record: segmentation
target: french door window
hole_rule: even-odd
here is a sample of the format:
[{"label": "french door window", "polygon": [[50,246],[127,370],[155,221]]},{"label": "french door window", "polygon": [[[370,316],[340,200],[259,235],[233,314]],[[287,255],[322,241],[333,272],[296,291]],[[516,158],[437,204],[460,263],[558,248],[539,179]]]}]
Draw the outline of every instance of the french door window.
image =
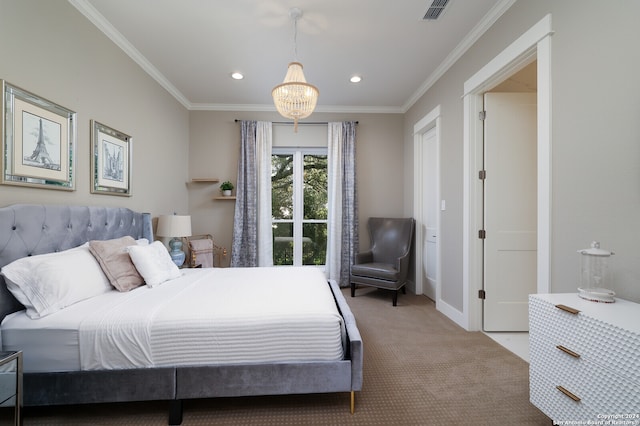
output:
[{"label": "french door window", "polygon": [[324,266],[326,258],[328,201],[327,182],[327,150],[322,148],[274,148],[272,154],[272,172],[271,176],[272,192],[273,259],[274,265],[291,265],[295,266],[308,265]]}]

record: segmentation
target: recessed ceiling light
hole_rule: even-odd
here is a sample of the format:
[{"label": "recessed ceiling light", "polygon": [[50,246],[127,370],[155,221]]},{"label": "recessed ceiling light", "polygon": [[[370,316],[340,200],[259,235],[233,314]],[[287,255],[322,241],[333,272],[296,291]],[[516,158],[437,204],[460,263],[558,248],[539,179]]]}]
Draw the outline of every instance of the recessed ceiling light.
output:
[{"label": "recessed ceiling light", "polygon": [[232,78],[238,80],[240,80],[244,78],[244,75],[242,73],[238,72],[233,72],[231,75]]},{"label": "recessed ceiling light", "polygon": [[357,75],[353,75],[350,79],[351,82],[353,83],[357,83],[361,82],[362,78],[361,76]]}]

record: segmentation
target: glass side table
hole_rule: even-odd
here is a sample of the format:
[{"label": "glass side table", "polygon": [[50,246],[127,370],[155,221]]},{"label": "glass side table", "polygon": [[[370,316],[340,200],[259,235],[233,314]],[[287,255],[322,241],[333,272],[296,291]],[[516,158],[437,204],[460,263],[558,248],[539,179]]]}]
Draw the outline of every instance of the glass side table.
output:
[{"label": "glass side table", "polygon": [[22,403],[22,351],[0,351],[0,426],[11,425],[19,426],[22,425],[21,409]]}]

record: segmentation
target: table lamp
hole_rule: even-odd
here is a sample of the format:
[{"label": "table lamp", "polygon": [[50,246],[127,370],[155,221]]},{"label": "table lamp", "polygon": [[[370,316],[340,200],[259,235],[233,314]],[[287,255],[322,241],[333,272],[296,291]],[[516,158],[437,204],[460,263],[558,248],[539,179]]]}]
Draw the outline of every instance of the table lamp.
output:
[{"label": "table lamp", "polygon": [[184,237],[191,236],[191,220],[190,216],[173,214],[174,215],[161,215],[158,220],[157,231],[157,235],[163,237],[172,237],[169,243],[170,251],[170,255],[174,263],[179,267],[183,265],[185,258],[185,254],[182,250],[182,243],[181,238]]}]

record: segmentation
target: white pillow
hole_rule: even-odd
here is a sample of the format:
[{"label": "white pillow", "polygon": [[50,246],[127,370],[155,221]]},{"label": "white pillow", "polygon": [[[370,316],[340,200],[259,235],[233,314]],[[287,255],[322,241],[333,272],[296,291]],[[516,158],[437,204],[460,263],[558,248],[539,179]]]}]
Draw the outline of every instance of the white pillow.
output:
[{"label": "white pillow", "polygon": [[7,282],[7,287],[18,301],[25,306],[27,315],[34,320],[53,313],[75,303],[95,296],[110,291],[112,287],[99,264],[89,250],[88,243],[65,251],[21,258],[3,267],[1,271]]},{"label": "white pillow", "polygon": [[167,249],[162,242],[156,241],[148,245],[134,245],[127,248],[132,261],[140,274],[144,279],[148,286],[153,287],[166,281],[180,277],[181,273],[178,267],[172,260]]}]

